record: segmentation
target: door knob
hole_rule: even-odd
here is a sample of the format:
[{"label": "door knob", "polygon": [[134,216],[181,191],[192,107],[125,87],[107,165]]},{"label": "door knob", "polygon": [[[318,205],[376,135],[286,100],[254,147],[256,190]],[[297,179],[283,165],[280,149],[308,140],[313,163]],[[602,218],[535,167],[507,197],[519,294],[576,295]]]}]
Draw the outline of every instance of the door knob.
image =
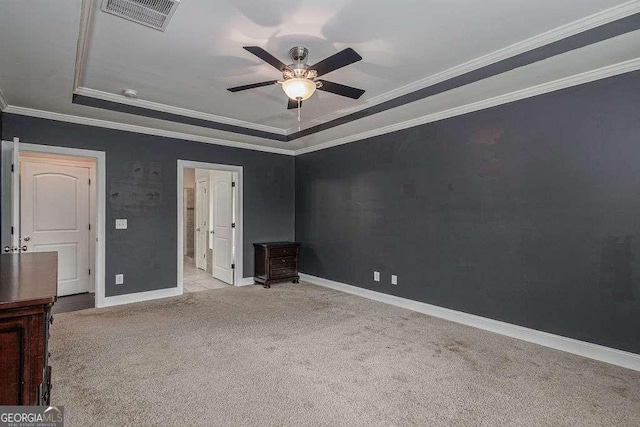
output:
[{"label": "door knob", "polygon": [[7,253],[12,251],[11,247],[9,246],[5,246],[4,248],[4,252],[6,252]]},{"label": "door knob", "polygon": [[30,239],[30,238],[28,235],[26,238],[25,236],[23,240],[25,241],[29,241]]}]

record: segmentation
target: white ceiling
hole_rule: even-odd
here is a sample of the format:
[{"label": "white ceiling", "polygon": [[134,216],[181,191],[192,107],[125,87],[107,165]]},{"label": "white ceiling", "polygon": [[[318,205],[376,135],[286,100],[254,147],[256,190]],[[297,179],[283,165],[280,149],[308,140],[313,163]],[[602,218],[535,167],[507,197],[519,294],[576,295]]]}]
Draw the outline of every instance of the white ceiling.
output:
[{"label": "white ceiling", "polygon": [[[475,0],[384,1],[346,0],[225,0],[182,0],[165,32],[160,32],[102,12],[97,0],[90,22],[87,53],[79,85],[95,93],[118,97],[124,88],[137,89],[141,100],[159,104],[165,109],[176,107],[241,122],[247,126],[283,133],[297,131],[296,111],[286,111],[286,97],[278,85],[236,93],[227,92],[227,87],[280,78],[279,72],[241,48],[247,45],[261,46],[284,62],[292,45],[305,45],[310,51],[309,64],[317,61],[350,46],[363,56],[363,61],[328,74],[323,78],[367,90],[364,96],[357,101],[320,91],[304,104],[302,114],[303,128],[370,105],[401,93],[406,86],[417,88],[431,76],[577,21],[594,14],[612,8],[640,11],[640,2],[613,0],[494,0],[486,3]],[[81,15],[82,0],[62,0],[6,1],[0,1],[0,86],[9,105],[116,122],[264,146],[294,150],[349,137],[381,127],[409,120],[639,57],[640,32],[634,32],[545,60],[498,76],[291,142],[280,142],[71,104]]]}]

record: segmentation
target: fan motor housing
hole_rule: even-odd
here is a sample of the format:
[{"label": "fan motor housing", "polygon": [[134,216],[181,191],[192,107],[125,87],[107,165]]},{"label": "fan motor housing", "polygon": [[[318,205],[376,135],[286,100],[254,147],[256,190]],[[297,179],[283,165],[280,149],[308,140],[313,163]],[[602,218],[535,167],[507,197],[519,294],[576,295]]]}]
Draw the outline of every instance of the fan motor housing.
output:
[{"label": "fan motor housing", "polygon": [[308,49],[305,47],[301,46],[297,46],[292,48],[291,48],[289,52],[289,55],[295,63],[306,63],[306,60],[308,56]]}]

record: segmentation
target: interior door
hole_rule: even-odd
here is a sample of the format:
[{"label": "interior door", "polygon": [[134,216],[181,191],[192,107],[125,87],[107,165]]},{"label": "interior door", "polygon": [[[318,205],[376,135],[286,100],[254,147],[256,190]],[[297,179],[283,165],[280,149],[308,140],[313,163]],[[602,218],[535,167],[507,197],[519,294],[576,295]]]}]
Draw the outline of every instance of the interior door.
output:
[{"label": "interior door", "polygon": [[208,206],[209,202],[208,185],[208,179],[201,179],[196,182],[195,232],[196,236],[195,251],[195,259],[196,267],[205,271],[207,267],[207,260],[206,255],[207,251],[208,219]]},{"label": "interior door", "polygon": [[2,198],[2,209],[1,244],[4,253],[17,253],[22,251],[22,246],[20,240],[20,189],[19,185],[20,181],[20,171],[18,167],[19,151],[19,142],[18,138],[14,138],[13,142],[6,141],[2,141],[2,194],[9,195]]},{"label": "interior door", "polygon": [[218,279],[226,283],[233,284],[233,230],[232,226],[233,218],[233,211],[232,172],[214,171],[212,180],[213,184],[213,207],[214,211],[213,220],[213,276]]},{"label": "interior door", "polygon": [[56,251],[58,255],[58,296],[88,292],[90,280],[90,250],[89,246],[90,232],[89,168],[57,165],[24,161],[20,163],[21,174],[20,197],[20,214],[22,244],[26,246],[28,252],[41,252]]}]

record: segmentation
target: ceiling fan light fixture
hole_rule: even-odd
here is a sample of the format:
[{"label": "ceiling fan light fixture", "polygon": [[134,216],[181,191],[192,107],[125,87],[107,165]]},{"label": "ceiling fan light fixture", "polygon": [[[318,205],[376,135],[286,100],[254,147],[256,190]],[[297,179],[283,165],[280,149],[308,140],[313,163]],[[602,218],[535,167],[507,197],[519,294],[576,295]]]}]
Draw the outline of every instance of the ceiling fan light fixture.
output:
[{"label": "ceiling fan light fixture", "polygon": [[311,80],[304,78],[292,78],[285,80],[282,84],[283,90],[290,99],[295,100],[299,100],[303,101],[307,99],[312,96],[316,89],[316,83]]}]

